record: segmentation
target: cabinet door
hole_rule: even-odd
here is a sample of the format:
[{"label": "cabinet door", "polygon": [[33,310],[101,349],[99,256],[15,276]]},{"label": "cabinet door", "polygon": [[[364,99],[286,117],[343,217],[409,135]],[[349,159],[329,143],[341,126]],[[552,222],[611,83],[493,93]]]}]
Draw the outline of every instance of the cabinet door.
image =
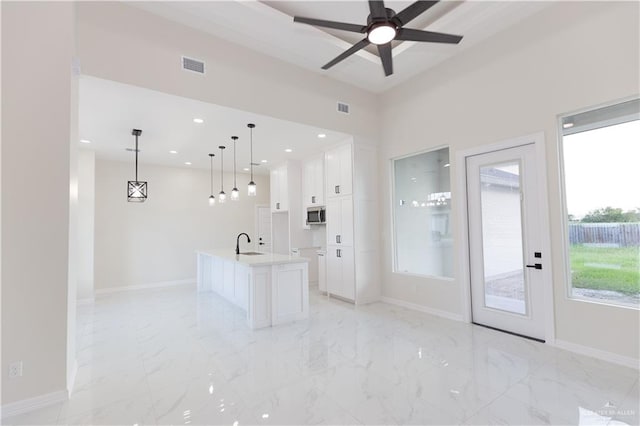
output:
[{"label": "cabinet door", "polygon": [[227,300],[231,301],[235,301],[235,262],[231,261],[223,261],[223,295]]},{"label": "cabinet door", "polygon": [[279,200],[279,169],[273,169],[270,173],[270,202],[272,211],[277,211],[276,207]]},{"label": "cabinet door", "polygon": [[[348,195],[352,194],[352,160],[351,145],[344,145],[339,150],[340,163],[339,186],[339,191],[340,195]],[[375,165],[371,165],[371,167],[375,167]]]},{"label": "cabinet door", "polygon": [[338,148],[333,150],[327,151],[326,156],[326,161],[325,163],[326,167],[325,171],[326,175],[326,198],[334,197],[338,196],[338,189],[340,178],[340,153]]},{"label": "cabinet door", "polygon": [[330,198],[327,200],[326,211],[326,220],[327,242],[328,245],[334,245],[338,244],[342,237],[340,236],[342,232],[342,206],[341,208],[342,199]]},{"label": "cabinet door", "polygon": [[306,207],[314,205],[312,201],[313,194],[315,186],[314,177],[315,167],[315,163],[312,161],[306,161],[303,165],[302,174],[303,172],[302,189],[302,200],[303,212],[306,212]]},{"label": "cabinet door", "polygon": [[325,292],[327,291],[327,273],[326,258],[326,254],[318,253],[318,286],[320,291]]},{"label": "cabinet door", "polygon": [[352,197],[341,198],[340,209],[340,244],[343,245],[353,246],[354,235],[353,216],[353,202]]},{"label": "cabinet door", "polygon": [[342,279],[340,285],[340,292],[335,294],[350,300],[355,300],[355,264],[354,251],[353,247],[340,247],[340,256],[342,271]]},{"label": "cabinet door", "polygon": [[279,188],[279,205],[277,211],[289,211],[288,201],[289,202],[288,178],[287,169],[286,165],[279,168],[278,184]]},{"label": "cabinet door", "polygon": [[325,205],[325,199],[324,194],[325,190],[324,173],[324,162],[322,158],[318,158],[315,162],[314,173],[314,188],[312,196],[316,197],[315,198],[315,205]]},{"label": "cabinet door", "polygon": [[234,285],[235,291],[235,304],[244,310],[248,310],[248,301],[249,293],[248,295],[249,277],[249,268],[238,264],[235,264],[235,280]]},{"label": "cabinet door", "polygon": [[326,263],[326,291],[331,294],[339,295],[343,292],[341,290],[342,284],[342,261],[338,254],[339,247],[333,246],[327,246]]}]

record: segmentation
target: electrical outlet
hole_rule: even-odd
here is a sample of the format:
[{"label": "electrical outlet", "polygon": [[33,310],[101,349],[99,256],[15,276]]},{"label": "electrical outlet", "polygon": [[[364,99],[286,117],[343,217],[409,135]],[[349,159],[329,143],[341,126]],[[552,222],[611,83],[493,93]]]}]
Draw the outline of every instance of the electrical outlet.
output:
[{"label": "electrical outlet", "polygon": [[21,377],[23,374],[23,364],[22,360],[17,362],[11,363],[9,366],[9,378],[14,378]]}]

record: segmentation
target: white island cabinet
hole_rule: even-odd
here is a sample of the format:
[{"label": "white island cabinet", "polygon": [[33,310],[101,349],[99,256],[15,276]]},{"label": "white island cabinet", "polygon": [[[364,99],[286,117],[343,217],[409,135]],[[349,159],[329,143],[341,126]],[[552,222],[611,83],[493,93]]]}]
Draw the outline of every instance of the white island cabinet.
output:
[{"label": "white island cabinet", "polygon": [[207,292],[211,290],[247,312],[247,321],[250,328],[254,329],[276,325],[308,318],[309,309],[308,298],[308,259],[294,256],[265,253],[254,255],[235,255],[232,250],[198,250],[197,255],[197,278],[198,292]]}]

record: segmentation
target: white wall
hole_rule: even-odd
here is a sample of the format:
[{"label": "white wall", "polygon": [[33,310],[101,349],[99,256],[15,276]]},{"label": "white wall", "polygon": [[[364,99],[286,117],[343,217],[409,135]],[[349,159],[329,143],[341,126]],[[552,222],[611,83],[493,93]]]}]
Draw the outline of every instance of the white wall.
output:
[{"label": "white wall", "polygon": [[[6,413],[7,404],[29,398],[53,394],[52,398],[65,398],[67,386],[67,338],[68,316],[67,304],[69,283],[70,162],[73,114],[71,64],[74,51],[74,5],[70,3],[44,3],[2,2],[2,302],[2,403]],[[24,363],[23,377],[8,379],[8,364],[20,360]]]},{"label": "white wall", "polygon": [[[638,311],[570,300],[566,296],[567,278],[564,273],[561,222],[564,218],[561,207],[556,120],[558,114],[618,99],[639,93],[639,4],[635,2],[560,2],[438,67],[407,82],[385,95],[383,114],[384,129],[380,149],[380,165],[383,175],[389,173],[389,159],[443,144],[451,146],[451,172],[454,177],[465,166],[454,161],[457,151],[541,131],[545,132],[552,249],[551,254],[555,294],[556,339],[634,359],[639,357],[640,336]],[[460,278],[453,282],[394,274],[391,270],[391,224],[388,205],[390,198],[389,182],[383,178],[382,214],[384,234],[383,295],[459,315],[462,311]],[[453,209],[454,217],[464,214],[456,206],[454,192]],[[456,246],[461,240],[460,229],[455,229],[454,236]],[[456,271],[464,260],[457,258]]]},{"label": "white wall", "polygon": [[95,204],[95,152],[87,150],[80,150],[78,157],[78,254],[78,280],[77,297],[79,301],[90,300],[94,298],[94,226]]},{"label": "white wall", "polygon": [[[143,203],[128,203],[126,197],[126,182],[133,178],[133,163],[106,161],[98,159],[96,163],[95,180],[95,287],[97,291],[125,286],[142,285],[170,281],[196,280],[196,260],[195,249],[224,248],[234,253],[237,234],[247,232],[253,240],[255,233],[255,204],[269,204],[269,182],[267,176],[253,175],[259,191],[257,197],[249,197],[245,194],[250,175],[238,174],[238,187],[241,191],[239,200],[211,207],[207,204],[210,193],[210,171],[204,170],[139,164],[139,179],[148,181],[148,199]],[[233,178],[231,173],[225,173],[225,192],[229,195]],[[220,191],[220,175],[214,171],[214,196]],[[253,248],[242,237],[241,249]]]},{"label": "white wall", "polygon": [[[134,85],[189,98],[296,122],[356,135],[368,136],[367,140],[377,141],[379,126],[377,118],[377,97],[370,93],[328,78],[324,75],[296,67],[258,52],[168,20],[120,2],[79,2],[78,7],[78,46],[83,74]],[[200,59],[206,62],[206,76],[183,71],[180,66],[181,55]],[[349,103],[351,107],[349,115],[337,113],[336,104],[338,100]]]}]

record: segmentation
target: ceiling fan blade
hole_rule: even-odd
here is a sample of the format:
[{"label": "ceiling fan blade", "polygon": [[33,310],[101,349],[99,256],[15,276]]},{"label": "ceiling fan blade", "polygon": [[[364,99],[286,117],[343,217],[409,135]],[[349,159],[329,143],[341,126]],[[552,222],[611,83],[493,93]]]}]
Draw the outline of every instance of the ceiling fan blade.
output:
[{"label": "ceiling fan blade", "polygon": [[304,23],[310,25],[330,28],[347,31],[359,33],[365,33],[367,27],[362,25],[339,22],[323,20],[318,19],[295,16],[294,18],[294,22]]},{"label": "ceiling fan blade", "polygon": [[402,28],[397,30],[395,40],[414,41],[422,42],[445,43],[458,44],[462,40],[463,36],[442,33],[418,30],[414,29]]},{"label": "ceiling fan blade", "polygon": [[437,1],[417,1],[395,15],[394,20],[398,26],[403,26],[439,2]]},{"label": "ceiling fan blade", "polygon": [[363,48],[370,44],[367,38],[365,38],[351,47],[347,50],[322,67],[322,69],[326,70],[340,62]]},{"label": "ceiling fan blade", "polygon": [[385,44],[377,46],[384,70],[386,76],[393,74],[393,70],[392,51],[391,43],[387,43]]},{"label": "ceiling fan blade", "polygon": [[387,13],[384,4],[384,2],[380,0],[369,0],[368,3],[369,3],[370,13],[372,18],[387,18]]}]

